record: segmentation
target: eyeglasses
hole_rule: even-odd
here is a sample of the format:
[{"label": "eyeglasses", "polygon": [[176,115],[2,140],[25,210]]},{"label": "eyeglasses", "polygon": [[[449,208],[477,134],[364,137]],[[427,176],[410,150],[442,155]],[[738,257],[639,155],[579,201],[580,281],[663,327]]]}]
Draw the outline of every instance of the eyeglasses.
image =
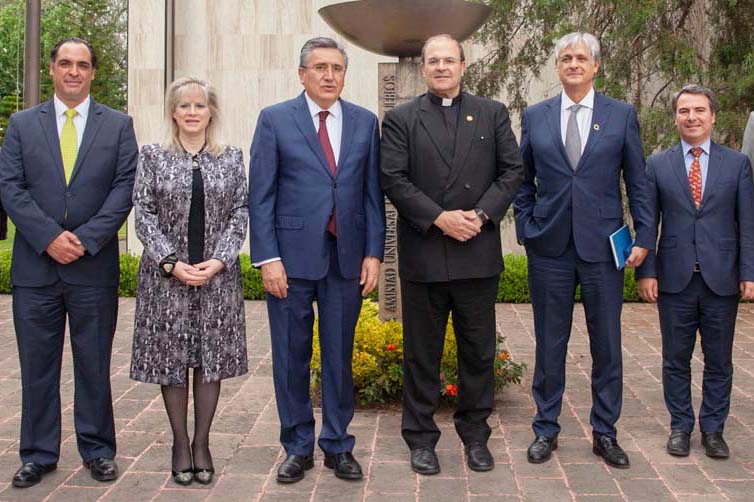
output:
[{"label": "eyeglasses", "polygon": [[339,76],[345,73],[346,67],[336,64],[331,65],[329,64],[321,63],[316,65],[308,66],[302,66],[302,68],[311,70],[320,75],[325,75],[330,69],[334,75]]},{"label": "eyeglasses", "polygon": [[430,68],[434,68],[440,66],[441,62],[445,66],[453,66],[460,63],[460,61],[454,58],[450,57],[451,58],[431,58],[427,60],[424,64]]}]

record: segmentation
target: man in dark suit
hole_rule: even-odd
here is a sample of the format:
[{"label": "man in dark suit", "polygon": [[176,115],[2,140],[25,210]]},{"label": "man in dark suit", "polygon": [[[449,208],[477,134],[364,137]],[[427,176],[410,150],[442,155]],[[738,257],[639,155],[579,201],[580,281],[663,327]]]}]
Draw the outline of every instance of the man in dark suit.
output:
[{"label": "man in dark suit", "polygon": [[325,466],[334,470],[336,476],[343,479],[362,479],[362,469],[352,454],[355,438],[346,431],[354,412],[351,360],[354,334],[362,300],[377,284],[380,261],[383,257],[385,229],[384,200],[379,185],[379,129],[375,114],[341,99],[348,59],[343,48],[330,38],[317,38],[307,41],[301,51],[298,74],[305,91],[299,97],[264,109],[259,117],[251,148],[249,201],[252,263],[261,268],[267,299],[272,345],[274,382],[281,427],[280,439],[288,455],[278,469],[277,480],[283,483],[299,482],[313,465],[315,427],[310,396],[310,367],[314,314],[311,302],[317,300],[322,368],[322,403],[323,423],[318,443],[325,454]]},{"label": "man in dark suit", "polygon": [[699,424],[706,455],[715,458],[729,458],[729,449],[723,437],[723,430],[730,406],[733,368],[732,351],[739,291],[743,299],[754,299],[754,189],[750,163],[745,155],[712,142],[711,135],[716,118],[717,102],[713,92],[700,85],[687,85],[676,94],[672,101],[680,143],[648,158],[649,204],[655,227],[662,220],[660,237],[656,252],[654,246],[644,263],[637,271],[639,293],[645,301],[658,303],[663,349],[663,385],[665,402],[671,417],[671,433],[667,443],[667,453],[677,456],[689,456],[690,437],[695,421],[691,398],[691,374],[690,363],[699,330],[704,358],[704,370]]},{"label": "man in dark suit", "polygon": [[11,270],[14,321],[20,358],[23,393],[20,452],[22,465],[13,478],[13,486],[24,487],[38,483],[43,474],[56,468],[60,450],[61,416],[59,389],[66,316],[68,320],[73,355],[75,392],[74,417],[79,453],[95,480],[108,481],[117,478],[115,433],[110,383],[110,358],[118,308],[119,256],[117,232],[131,209],[131,196],[137,160],[137,145],[130,117],[95,102],[89,94],[97,63],[95,50],[81,38],[64,39],[53,47],[49,69],[54,88],[54,98],[40,105],[12,116],[0,155],[0,197],[16,229]]},{"label": "man in dark suit", "polygon": [[493,367],[496,345],[494,305],[503,264],[499,226],[522,180],[521,160],[506,107],[501,103],[461,92],[461,80],[465,70],[464,54],[461,44],[448,35],[438,35],[427,40],[422,51],[422,70],[429,92],[386,113],[383,123],[381,181],[383,189],[399,212],[398,239],[404,337],[403,398],[402,434],[411,451],[411,469],[421,474],[435,474],[441,470],[434,449],[441,434],[433,419],[440,396],[440,366],[448,317],[451,312],[458,347],[459,377],[458,407],[454,417],[456,429],[464,443],[469,468],[479,471],[488,471],[494,468],[494,460],[486,444],[491,432],[487,419],[492,410],[494,395]]},{"label": "man in dark suit", "polygon": [[527,250],[529,281],[535,325],[536,353],[532,390],[537,409],[533,424],[535,439],[526,453],[531,463],[546,462],[556,448],[565,379],[565,364],[571,328],[576,286],[580,284],[592,356],[592,408],[590,420],[593,430],[593,451],[613,467],[628,468],[629,458],[617,443],[615,426],[622,408],[622,385],[621,318],[624,272],[615,268],[608,236],[623,225],[623,210],[620,177],[624,179],[636,233],[635,243],[626,266],[639,266],[653,243],[651,219],[646,206],[646,183],[642,146],[636,114],[632,106],[594,92],[593,80],[600,66],[600,46],[595,36],[584,33],[570,33],[556,43],[556,68],[563,87],[563,93],[526,109],[523,114],[521,150],[527,177],[514,202],[517,238]]}]

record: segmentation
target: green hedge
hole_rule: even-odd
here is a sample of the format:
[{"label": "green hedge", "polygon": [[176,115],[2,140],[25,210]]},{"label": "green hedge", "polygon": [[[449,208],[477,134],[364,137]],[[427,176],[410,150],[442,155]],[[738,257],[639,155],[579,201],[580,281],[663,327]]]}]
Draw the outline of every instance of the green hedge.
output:
[{"label": "green hedge", "polygon": [[[530,299],[527,279],[527,261],[525,256],[507,255],[505,259],[505,272],[501,275],[497,298],[498,303],[529,303]],[[119,291],[120,296],[127,297],[135,297],[138,271],[139,257],[123,253],[120,257],[121,273]],[[251,266],[250,259],[247,254],[242,254],[240,259],[243,277],[245,298],[249,300],[261,300],[265,298],[260,271]],[[6,294],[10,293],[10,273],[11,251],[0,251],[0,293]],[[624,297],[625,301],[635,302],[639,300],[636,290],[633,270],[627,270],[625,274]],[[370,299],[377,301],[377,291],[369,295]],[[581,298],[580,293],[577,289],[577,299]]]}]

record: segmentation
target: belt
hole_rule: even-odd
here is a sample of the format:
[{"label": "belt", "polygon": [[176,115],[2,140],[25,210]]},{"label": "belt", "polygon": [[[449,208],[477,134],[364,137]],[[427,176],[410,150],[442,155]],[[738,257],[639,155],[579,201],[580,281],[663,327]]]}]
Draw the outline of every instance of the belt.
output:
[{"label": "belt", "polygon": [[700,273],[701,272],[700,265],[697,261],[694,265],[694,269],[692,270],[696,273]]}]

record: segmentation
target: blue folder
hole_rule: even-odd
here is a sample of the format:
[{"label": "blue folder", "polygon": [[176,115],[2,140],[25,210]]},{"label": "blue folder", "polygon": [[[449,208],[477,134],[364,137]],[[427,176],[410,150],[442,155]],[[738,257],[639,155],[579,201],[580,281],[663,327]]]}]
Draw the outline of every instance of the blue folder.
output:
[{"label": "blue folder", "polygon": [[615,265],[617,270],[621,270],[625,267],[626,259],[630,256],[633,245],[633,240],[628,226],[624,224],[621,228],[616,231],[609,236],[609,240],[613,255]]}]

